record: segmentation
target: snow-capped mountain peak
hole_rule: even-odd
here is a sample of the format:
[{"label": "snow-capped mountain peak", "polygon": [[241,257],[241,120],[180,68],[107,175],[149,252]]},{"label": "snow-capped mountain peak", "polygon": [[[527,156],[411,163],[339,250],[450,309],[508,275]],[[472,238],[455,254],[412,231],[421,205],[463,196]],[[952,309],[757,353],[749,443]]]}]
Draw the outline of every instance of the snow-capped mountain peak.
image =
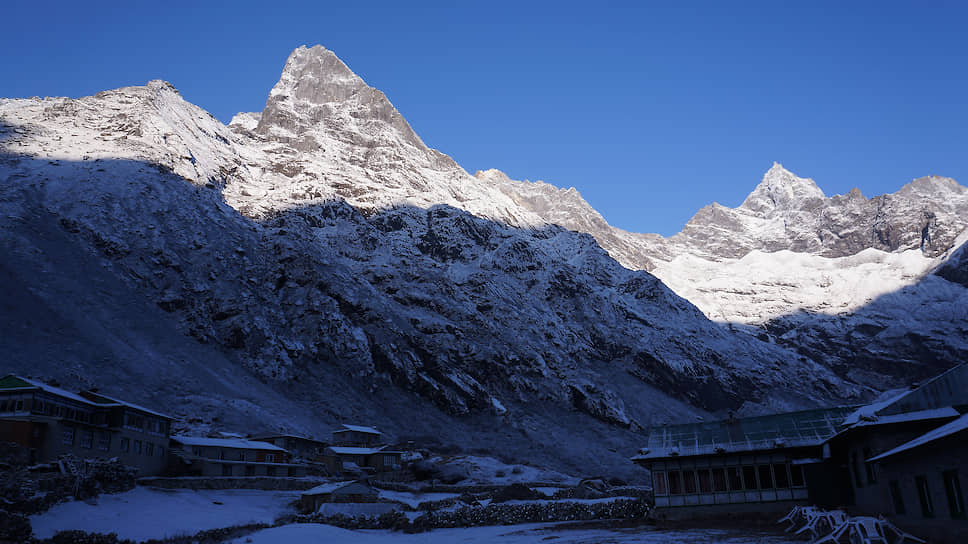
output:
[{"label": "snow-capped mountain peak", "polygon": [[760,183],[744,201],[740,208],[764,215],[774,211],[800,210],[810,206],[815,206],[824,199],[825,195],[812,179],[798,177],[775,161],[773,165],[767,172]]},{"label": "snow-capped mountain peak", "polygon": [[389,129],[393,136],[409,145],[425,150],[424,144],[401,115],[382,92],[369,86],[346,66],[335,54],[320,45],[311,48],[299,47],[291,53],[279,80],[271,91],[254,132],[293,145],[302,152],[314,152],[325,145],[318,138],[306,137],[319,130],[337,128],[346,133],[351,132],[356,136],[373,138],[369,145],[387,145],[379,138]]}]

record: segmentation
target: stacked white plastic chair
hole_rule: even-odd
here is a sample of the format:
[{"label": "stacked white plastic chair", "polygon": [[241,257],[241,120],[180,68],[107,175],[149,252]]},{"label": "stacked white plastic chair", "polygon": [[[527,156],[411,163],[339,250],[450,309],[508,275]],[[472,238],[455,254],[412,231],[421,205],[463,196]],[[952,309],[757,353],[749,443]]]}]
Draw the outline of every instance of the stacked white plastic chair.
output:
[{"label": "stacked white plastic chair", "polygon": [[925,543],[925,541],[901,530],[882,517],[869,517],[865,516],[849,517],[845,512],[838,510],[826,511],[813,507],[797,506],[777,523],[789,522],[790,526],[786,528],[787,533],[795,529],[797,534],[807,533],[811,536],[810,544],[902,544],[907,541]]}]

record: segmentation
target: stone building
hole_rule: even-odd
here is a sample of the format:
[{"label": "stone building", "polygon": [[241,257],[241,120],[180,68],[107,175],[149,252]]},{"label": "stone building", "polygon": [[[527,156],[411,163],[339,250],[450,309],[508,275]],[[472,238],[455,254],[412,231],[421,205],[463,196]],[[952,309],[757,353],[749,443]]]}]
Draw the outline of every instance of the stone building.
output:
[{"label": "stone building", "polygon": [[27,449],[32,462],[49,462],[69,453],[79,458],[120,458],[125,464],[138,468],[142,475],[158,475],[167,465],[171,417],[137,405],[88,391],[77,394],[36,380],[13,375],[0,378],[0,441],[17,443]]},{"label": "stone building", "polygon": [[215,438],[184,436],[172,436],[171,443],[177,457],[173,464],[172,470],[176,472],[204,476],[249,477],[258,476],[283,477],[301,477],[307,474],[307,465],[292,463],[290,453],[282,448],[269,443],[236,438]]},{"label": "stone building", "polygon": [[968,543],[968,528],[964,493],[968,486],[968,364],[962,364],[909,391],[890,396],[887,400],[864,407],[847,418],[844,429],[828,441],[827,448],[831,459],[845,466],[849,475],[842,484],[851,490],[852,500],[845,503],[852,512],[869,515],[882,515],[910,533],[934,542]]}]

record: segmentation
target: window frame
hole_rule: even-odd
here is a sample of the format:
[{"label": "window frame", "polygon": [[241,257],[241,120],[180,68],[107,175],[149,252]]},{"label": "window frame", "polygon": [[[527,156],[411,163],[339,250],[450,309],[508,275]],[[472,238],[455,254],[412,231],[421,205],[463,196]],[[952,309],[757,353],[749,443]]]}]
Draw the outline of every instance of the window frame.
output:
[{"label": "window frame", "polygon": [[964,520],[968,517],[966,514],[966,507],[961,487],[957,469],[942,471],[942,477],[948,502],[951,519]]}]

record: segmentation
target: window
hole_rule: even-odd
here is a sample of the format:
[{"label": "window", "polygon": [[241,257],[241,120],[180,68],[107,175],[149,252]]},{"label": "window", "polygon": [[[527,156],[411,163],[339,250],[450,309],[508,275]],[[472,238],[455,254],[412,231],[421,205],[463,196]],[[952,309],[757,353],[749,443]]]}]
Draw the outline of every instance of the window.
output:
[{"label": "window", "polygon": [[139,440],[135,440],[134,443],[134,452],[137,456],[142,454],[142,442]]},{"label": "window", "polygon": [[276,467],[272,466],[267,466],[266,469],[266,475],[269,476],[275,476],[276,474]]},{"label": "window", "polygon": [[145,445],[145,455],[148,456],[153,456],[154,454],[154,444],[150,442],[146,442]]},{"label": "window", "polygon": [[61,434],[62,436],[62,444],[65,445],[73,446],[75,437],[75,429],[70,426],[65,426],[62,430]]},{"label": "window", "polygon": [[726,469],[727,471],[728,481],[729,485],[729,489],[733,491],[738,491],[743,489],[741,474],[739,467],[730,467]]},{"label": "window", "polygon": [[159,446],[158,449],[158,456],[160,457],[164,457],[165,452],[165,448],[163,446]]},{"label": "window", "polygon": [[267,453],[265,456],[265,462],[266,462],[270,463],[275,462],[275,454],[271,453]]},{"label": "window", "polygon": [[712,470],[713,485],[714,491],[719,492],[723,492],[727,490],[726,482],[725,469],[721,468],[717,468]]},{"label": "window", "polygon": [[860,488],[864,486],[863,485],[861,473],[860,464],[858,457],[857,451],[851,451],[850,456],[850,469],[853,475],[854,483],[856,488]]},{"label": "window", "polygon": [[1,401],[0,402],[0,412],[7,412],[8,410],[8,402],[5,400]]},{"label": "window", "polygon": [[944,483],[950,512],[952,519],[966,519],[966,508],[959,480],[957,470],[950,470],[942,472],[942,476]]},{"label": "window", "polygon": [[771,469],[770,465],[758,465],[759,485],[760,489],[774,489],[773,479],[771,473]]},{"label": "window", "polygon": [[384,455],[383,461],[383,465],[386,467],[391,467],[399,463],[396,462],[396,457],[392,455]]},{"label": "window", "polygon": [[101,451],[110,451],[111,434],[107,432],[103,432],[99,432],[98,439],[98,449]]},{"label": "window", "polygon": [[698,470],[699,488],[700,493],[708,493],[712,492],[712,488],[711,475],[708,469]]},{"label": "window", "polygon": [[666,472],[653,472],[653,483],[654,493],[657,495],[665,495],[668,493],[668,489],[666,479]]},{"label": "window", "polygon": [[81,446],[84,448],[89,449],[93,448],[93,432],[89,430],[83,430],[81,436]]},{"label": "window", "polygon": [[687,470],[682,472],[683,484],[683,489],[684,493],[690,494],[696,492],[696,481],[695,472],[691,470]]},{"label": "window", "polygon": [[868,485],[876,483],[876,479],[875,468],[874,464],[866,461],[866,460],[871,458],[873,455],[872,450],[868,447],[863,449],[864,461],[866,472],[867,481]]},{"label": "window", "polygon": [[785,489],[790,487],[789,477],[788,475],[786,463],[777,463],[773,465],[773,472],[775,480],[776,488],[781,489]]},{"label": "window", "polygon": [[232,476],[233,471],[233,467],[232,466],[227,464],[223,464],[222,467],[222,476]]},{"label": "window", "polygon": [[198,456],[202,456],[202,448],[198,446],[193,446],[192,449],[192,454]]},{"label": "window", "polygon": [[682,494],[682,488],[681,475],[679,471],[672,471],[668,473],[669,493],[673,495]]},{"label": "window", "polygon": [[249,477],[255,476],[255,466],[251,465],[247,465],[246,467],[245,465],[245,474],[248,478]]},{"label": "window", "polygon": [[18,412],[22,411],[24,407],[24,402],[21,398],[16,401],[15,407],[15,411]]},{"label": "window", "polygon": [[757,488],[755,467],[748,465],[743,467],[743,471],[744,489],[749,490],[756,490]]},{"label": "window", "polygon": [[238,452],[238,458],[237,460],[241,461],[245,461],[246,459],[246,452],[243,450],[242,450]]},{"label": "window", "polygon": [[219,450],[219,452],[218,459],[223,460],[227,459],[226,458],[226,455],[224,450]]},{"label": "window", "polygon": [[894,508],[895,514],[902,515],[906,514],[906,510],[898,480],[891,480],[889,483],[889,488],[892,501]]},{"label": "window", "polygon": [[129,413],[125,413],[124,422],[124,426],[129,429],[141,431],[144,427],[144,418],[135,414]]},{"label": "window", "polygon": [[922,512],[923,518],[935,518],[934,509],[926,476],[923,475],[917,476],[915,480]]},{"label": "window", "polygon": [[120,440],[120,450],[123,452],[129,452],[130,450],[130,439],[127,437],[122,437]]},{"label": "window", "polygon": [[802,465],[790,465],[792,487],[805,487],[805,478]]}]

